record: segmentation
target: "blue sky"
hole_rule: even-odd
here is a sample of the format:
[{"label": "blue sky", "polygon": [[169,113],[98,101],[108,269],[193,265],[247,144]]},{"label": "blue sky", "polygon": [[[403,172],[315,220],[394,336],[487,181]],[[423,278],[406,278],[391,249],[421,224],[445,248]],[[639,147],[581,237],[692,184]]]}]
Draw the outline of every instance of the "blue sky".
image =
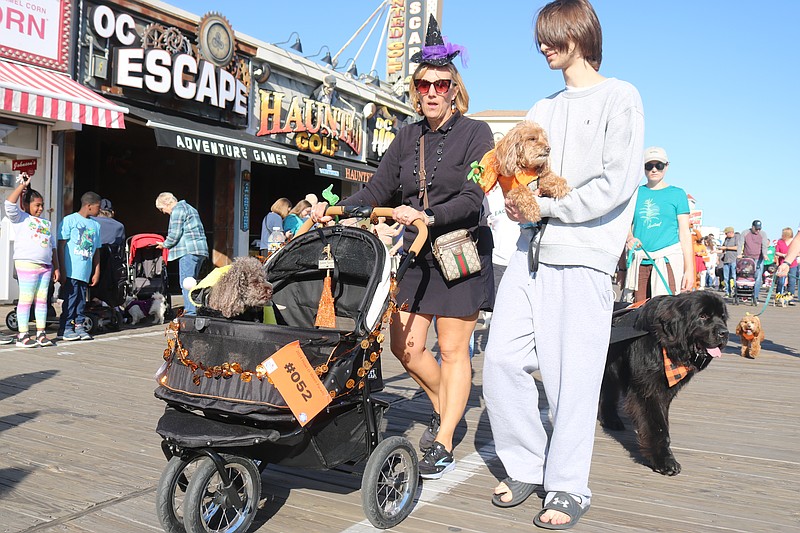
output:
[{"label": "blue sky", "polygon": [[[737,0],[593,0],[604,31],[604,58],[600,73],[632,82],[640,90],[645,108],[646,144],[665,147],[671,162],[665,182],[686,189],[704,212],[704,225],[745,229],[758,217],[771,240],[778,238],[783,227],[799,228],[800,164],[794,168],[794,155],[800,155],[800,43],[795,36],[800,13],[800,0],[776,0],[762,4]],[[492,109],[526,110],[538,99],[563,87],[561,73],[550,71],[533,43],[532,28],[535,13],[546,1],[498,0],[491,2],[475,0],[439,0],[443,3],[442,32],[450,41],[468,47],[469,67],[461,70],[471,97],[470,112]],[[224,3],[210,0],[172,0],[168,2],[196,14],[217,10],[226,16],[236,30],[267,42],[285,41],[293,30],[300,34],[305,54],[311,54],[327,44],[335,53],[378,6],[381,0],[322,1],[236,0]],[[360,74],[369,70],[381,31],[376,29],[357,62]],[[356,55],[366,30],[341,55],[342,60]],[[380,58],[377,71],[385,74],[385,59]]]}]

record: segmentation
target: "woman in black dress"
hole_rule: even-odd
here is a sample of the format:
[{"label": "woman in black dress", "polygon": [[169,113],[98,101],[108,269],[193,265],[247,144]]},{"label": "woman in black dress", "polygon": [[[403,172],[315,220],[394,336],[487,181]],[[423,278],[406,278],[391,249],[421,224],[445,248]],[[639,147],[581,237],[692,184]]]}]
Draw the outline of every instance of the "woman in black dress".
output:
[{"label": "woman in black dress", "polygon": [[[391,325],[391,350],[431,400],[434,409],[429,426],[420,441],[420,448],[425,454],[420,463],[421,478],[436,479],[454,468],[453,437],[456,426],[463,416],[471,387],[471,369],[469,343],[480,310],[491,310],[495,298],[491,260],[492,238],[488,226],[480,226],[483,191],[474,181],[467,179],[473,162],[478,162],[494,143],[488,124],[465,118],[469,99],[461,77],[452,62],[461,48],[443,41],[435,19],[431,15],[424,48],[411,60],[420,63],[413,76],[412,103],[424,119],[401,129],[384,156],[375,174],[365,188],[339,203],[348,206],[362,205],[383,206],[400,188],[403,203],[393,210],[393,219],[407,226],[403,243],[407,250],[417,233],[411,223],[418,218],[428,224],[431,240],[456,229],[468,229],[476,240],[481,261],[481,272],[450,282],[446,281],[427,243],[399,285],[397,304],[408,303],[407,311],[400,311]],[[436,317],[441,366],[426,346],[427,334]],[[418,172],[422,141],[424,145],[428,210],[424,208]],[[315,222],[326,222],[330,218],[323,215],[328,205],[321,201],[311,215]]]}]

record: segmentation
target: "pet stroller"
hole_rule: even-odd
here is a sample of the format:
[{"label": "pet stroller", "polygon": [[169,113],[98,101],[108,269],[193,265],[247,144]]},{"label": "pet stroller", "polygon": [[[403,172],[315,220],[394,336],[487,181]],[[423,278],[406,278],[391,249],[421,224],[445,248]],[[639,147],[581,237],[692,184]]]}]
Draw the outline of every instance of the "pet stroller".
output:
[{"label": "pet stroller", "polygon": [[104,244],[99,249],[100,277],[97,286],[89,288],[89,301],[86,305],[84,312],[84,328],[92,334],[104,330],[119,331],[123,322],[123,317],[121,309],[131,292],[126,250],[125,245]]},{"label": "pet stroller", "polygon": [[[267,278],[273,285],[273,308],[277,324],[265,324],[208,317],[180,317],[171,323],[171,334],[154,395],[168,404],[157,426],[168,462],[157,489],[157,514],[167,533],[246,532],[256,515],[261,487],[261,473],[269,463],[319,470],[355,465],[367,459],[361,485],[363,510],[374,526],[381,528],[394,527],[410,513],[418,483],[417,453],[406,437],[396,436],[380,440],[381,421],[388,404],[371,396],[383,388],[380,365],[382,329],[394,308],[390,287],[402,276],[427,238],[427,228],[418,219],[419,234],[394,279],[390,274],[390,260],[383,242],[366,230],[339,225],[306,232],[311,224],[308,220],[294,239],[272,255],[265,264]],[[332,397],[329,404],[309,420],[295,416],[267,373],[274,353],[289,344],[297,341],[318,379],[322,397]],[[336,327],[319,329],[314,326],[323,291],[332,286]],[[345,208],[329,207],[328,215],[357,216],[392,216],[389,208]],[[291,378],[301,392],[309,389],[292,374]],[[273,372],[292,371],[281,363]]]},{"label": "pet stroller", "polygon": [[734,304],[745,303],[750,303],[757,306],[754,296],[756,279],[756,262],[752,258],[744,257],[737,260],[736,267],[736,278],[734,286],[734,293],[733,300]]},{"label": "pet stroller", "polygon": [[171,316],[172,300],[169,291],[167,268],[167,260],[169,251],[165,248],[159,249],[156,245],[164,242],[165,238],[158,234],[138,234],[128,238],[126,244],[129,282],[131,289],[131,296],[139,300],[149,300],[157,292],[165,296],[166,310],[165,316]]}]

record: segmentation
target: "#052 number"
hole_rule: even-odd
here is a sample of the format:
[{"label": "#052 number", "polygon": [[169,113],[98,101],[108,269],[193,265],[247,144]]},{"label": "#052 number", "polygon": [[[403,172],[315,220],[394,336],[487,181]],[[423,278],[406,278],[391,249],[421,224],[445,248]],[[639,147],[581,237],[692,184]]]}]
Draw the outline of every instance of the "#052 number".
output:
[{"label": "#052 number", "polygon": [[301,395],[304,401],[308,402],[313,396],[312,392],[308,389],[304,381],[302,381],[300,375],[297,371],[291,372],[290,378],[296,385],[298,391],[302,393]]}]

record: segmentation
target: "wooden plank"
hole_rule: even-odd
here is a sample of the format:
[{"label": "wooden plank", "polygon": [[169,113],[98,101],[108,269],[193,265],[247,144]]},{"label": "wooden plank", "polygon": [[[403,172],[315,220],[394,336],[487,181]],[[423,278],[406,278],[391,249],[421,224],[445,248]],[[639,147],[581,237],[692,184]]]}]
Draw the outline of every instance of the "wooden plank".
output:
[{"label": "wooden plank", "polygon": [[[160,365],[164,344],[162,325],[98,338],[90,343],[63,343],[55,348],[28,350],[2,348],[0,354],[15,362],[0,369],[0,532],[128,533],[161,531],[155,512],[155,488],[165,464],[154,427],[165,406],[153,397],[155,369]],[[672,447],[684,470],[678,477],[663,477],[639,462],[634,433],[597,430],[590,485],[595,493],[591,511],[581,519],[579,531],[749,532],[800,531],[800,517],[796,510],[800,440],[800,411],[797,407],[798,359],[800,308],[768,309],[763,317],[770,329],[770,341],[759,360],[738,358],[735,338],[721,360],[717,360],[682,391],[671,408]],[[479,350],[473,362],[473,389],[465,416],[457,430],[456,471],[439,481],[424,482],[412,515],[392,531],[402,532],[459,531],[533,531],[531,521],[542,502],[535,496],[518,508],[503,510],[490,505],[490,493],[505,473],[493,450],[490,424],[481,398],[482,354]],[[361,504],[359,475],[269,466],[263,477],[262,505],[252,531],[271,532],[304,530],[318,532],[369,531]],[[431,405],[386,347],[382,356],[386,388],[379,396],[392,404],[383,421],[387,434],[406,435],[414,446],[428,422]],[[538,408],[547,410],[543,398]]]}]

